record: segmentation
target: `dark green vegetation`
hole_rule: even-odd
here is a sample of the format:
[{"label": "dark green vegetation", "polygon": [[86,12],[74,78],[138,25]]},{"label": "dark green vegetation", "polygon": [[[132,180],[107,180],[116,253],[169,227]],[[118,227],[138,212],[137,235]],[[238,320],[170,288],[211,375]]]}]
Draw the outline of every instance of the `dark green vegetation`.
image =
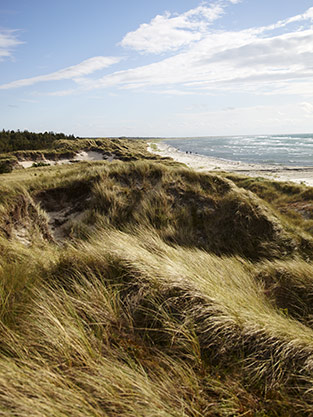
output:
[{"label": "dark green vegetation", "polygon": [[[220,416],[313,416],[312,371],[313,355],[313,316],[312,213],[312,188],[241,177],[198,173],[167,160],[163,160],[147,153],[143,141],[85,139],[81,150],[95,146],[119,156],[118,160],[49,167],[36,167],[1,175],[0,200],[0,416],[110,416],[185,417]],[[80,151],[75,140],[63,141],[62,149],[71,152]]]},{"label": "dark green vegetation", "polygon": [[31,150],[52,148],[54,142],[58,140],[69,139],[75,139],[74,135],[67,136],[62,133],[47,132],[43,133],[35,133],[27,131],[8,131],[2,130],[0,133],[0,153],[9,152],[21,150]]},{"label": "dark green vegetation", "polygon": [[94,151],[102,153],[104,158],[113,156],[119,160],[128,161],[142,159],[160,159],[146,151],[147,146],[144,141],[136,139],[122,139],[116,138],[112,139],[102,138],[98,139],[76,138],[73,135],[67,136],[61,133],[46,132],[44,133],[34,133],[26,131],[22,132],[8,131],[3,130],[0,134],[0,174],[10,172],[17,167],[19,161],[32,160],[37,164],[41,164],[45,158],[50,160],[57,161],[63,158],[73,158],[78,151]]}]

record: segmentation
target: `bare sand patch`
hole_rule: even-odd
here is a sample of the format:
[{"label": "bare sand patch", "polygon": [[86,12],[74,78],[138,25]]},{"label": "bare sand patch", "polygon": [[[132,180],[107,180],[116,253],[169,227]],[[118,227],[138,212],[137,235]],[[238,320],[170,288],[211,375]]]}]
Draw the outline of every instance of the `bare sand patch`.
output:
[{"label": "bare sand patch", "polygon": [[56,242],[61,242],[67,237],[70,226],[79,221],[82,220],[85,214],[85,211],[73,211],[73,208],[70,206],[54,211],[47,211],[46,214],[48,218],[48,224],[50,228],[52,234]]},{"label": "bare sand patch", "polygon": [[22,161],[18,161],[18,164],[22,166],[24,168],[28,168],[32,166],[34,162],[37,162],[33,160],[24,160]]},{"label": "bare sand patch", "polygon": [[85,160],[94,161],[102,160],[104,159],[104,155],[102,153],[94,151],[82,151],[75,155],[75,156],[73,159],[73,160],[78,161],[87,161]]},{"label": "bare sand patch", "polygon": [[35,198],[36,202],[39,203],[41,208],[45,213],[47,217],[47,222],[52,235],[56,242],[60,242],[68,237],[71,227],[82,220],[89,206],[90,198],[90,186],[86,183],[78,182],[70,187],[61,187],[45,190],[38,193]]},{"label": "bare sand patch", "polygon": [[213,171],[217,172],[222,171],[237,173],[253,177],[262,177],[279,181],[291,181],[297,183],[301,183],[306,185],[313,186],[313,167],[298,167],[282,166],[263,164],[249,164],[241,162],[225,160],[197,154],[186,153],[179,150],[162,142],[158,142],[152,146],[149,142],[148,147],[148,151],[164,157],[170,157],[179,162],[183,163],[189,167],[199,171]]},{"label": "bare sand patch", "polygon": [[96,151],[81,151],[74,156],[74,157],[70,159],[66,158],[61,158],[57,160],[53,160],[44,158],[40,160],[23,160],[18,162],[20,166],[24,168],[28,168],[32,167],[34,163],[38,163],[41,162],[48,165],[59,165],[66,164],[83,161],[95,161],[106,160],[110,162],[116,158],[114,154],[108,156]]}]

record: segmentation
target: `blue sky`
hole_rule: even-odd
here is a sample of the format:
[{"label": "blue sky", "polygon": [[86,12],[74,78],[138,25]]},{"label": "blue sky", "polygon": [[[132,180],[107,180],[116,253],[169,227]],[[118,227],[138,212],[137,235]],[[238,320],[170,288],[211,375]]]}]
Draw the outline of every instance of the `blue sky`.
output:
[{"label": "blue sky", "polygon": [[160,0],[53,0],[0,0],[0,129],[64,132],[81,136],[193,136],[313,132],[313,0],[214,0],[210,1]]}]

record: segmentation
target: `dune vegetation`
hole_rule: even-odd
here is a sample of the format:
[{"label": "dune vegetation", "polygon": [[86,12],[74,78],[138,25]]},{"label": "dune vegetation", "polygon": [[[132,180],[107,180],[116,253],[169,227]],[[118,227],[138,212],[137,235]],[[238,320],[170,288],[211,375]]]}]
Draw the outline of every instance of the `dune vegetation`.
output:
[{"label": "dune vegetation", "polygon": [[48,132],[41,134],[34,133],[26,131],[23,132],[5,131],[0,131],[0,174],[12,172],[18,166],[20,161],[33,161],[34,166],[43,165],[46,159],[54,161],[62,160],[62,158],[71,159],[80,151],[91,151],[101,153],[104,158],[116,158],[120,160],[127,161],[142,159],[149,159],[153,160],[158,159],[152,154],[147,151],[147,147],[145,142],[141,140],[132,140],[125,138],[98,139],[92,138],[76,138],[72,135],[68,136],[60,133]]},{"label": "dune vegetation", "polygon": [[313,416],[313,227],[313,193],[311,188],[223,174],[199,173],[171,161],[147,153],[145,142],[125,139],[64,139],[49,151],[76,152],[82,149],[96,149],[118,156],[113,161],[81,162],[71,165],[41,166],[0,174],[0,416],[138,417],[267,416]]}]

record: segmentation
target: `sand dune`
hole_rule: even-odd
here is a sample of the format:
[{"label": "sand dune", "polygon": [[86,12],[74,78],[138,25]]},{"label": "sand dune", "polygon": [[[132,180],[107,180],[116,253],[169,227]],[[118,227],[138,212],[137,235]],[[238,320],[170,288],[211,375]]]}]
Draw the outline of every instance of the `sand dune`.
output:
[{"label": "sand dune", "polygon": [[115,156],[114,155],[107,157],[109,156],[104,155],[100,152],[92,151],[81,151],[75,155],[72,159],[62,158],[55,160],[44,159],[40,161],[28,160],[19,161],[19,165],[23,166],[25,168],[33,167],[32,166],[34,162],[43,162],[50,165],[58,165],[81,161],[91,161],[106,160],[111,161],[113,160]]}]

